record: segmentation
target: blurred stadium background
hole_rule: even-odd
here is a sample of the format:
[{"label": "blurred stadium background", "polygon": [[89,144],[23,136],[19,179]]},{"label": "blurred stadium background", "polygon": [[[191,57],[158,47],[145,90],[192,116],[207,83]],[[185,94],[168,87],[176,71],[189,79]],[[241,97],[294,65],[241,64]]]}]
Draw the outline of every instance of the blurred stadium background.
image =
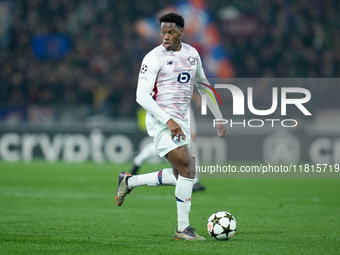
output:
[{"label": "blurred stadium background", "polygon": [[[319,100],[313,100],[313,117],[301,121],[299,128],[282,130],[278,128],[255,130],[237,127],[228,130],[229,134],[227,139],[214,142],[214,131],[207,127],[205,119],[197,117],[198,133],[198,143],[203,162],[231,160],[241,160],[292,163],[290,162],[340,163],[340,83],[332,79],[332,85],[327,84],[327,79],[340,77],[340,2],[335,0],[309,1],[300,0],[248,1],[244,0],[214,1],[194,0],[180,1],[158,0],[154,1],[64,0],[0,0],[0,159],[7,161],[28,161],[41,157],[50,162],[61,160],[72,162],[94,161],[126,162],[148,141],[144,130],[138,126],[137,117],[139,108],[135,100],[136,83],[141,62],[146,53],[160,43],[157,18],[162,13],[173,10],[181,13],[186,19],[186,34],[184,40],[196,47],[202,56],[208,78],[313,78],[325,84],[311,84],[310,91]],[[258,103],[271,101],[271,85],[263,84],[258,86]],[[215,147],[205,148],[207,141]]]}]

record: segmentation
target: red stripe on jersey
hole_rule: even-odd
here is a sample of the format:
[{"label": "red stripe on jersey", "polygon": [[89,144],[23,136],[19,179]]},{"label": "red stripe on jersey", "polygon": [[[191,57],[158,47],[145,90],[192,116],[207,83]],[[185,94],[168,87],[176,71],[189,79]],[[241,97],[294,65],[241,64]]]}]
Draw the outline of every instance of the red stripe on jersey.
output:
[{"label": "red stripe on jersey", "polygon": [[153,93],[154,91],[153,99],[156,100],[157,98],[158,91],[157,84],[157,83],[154,84]]}]

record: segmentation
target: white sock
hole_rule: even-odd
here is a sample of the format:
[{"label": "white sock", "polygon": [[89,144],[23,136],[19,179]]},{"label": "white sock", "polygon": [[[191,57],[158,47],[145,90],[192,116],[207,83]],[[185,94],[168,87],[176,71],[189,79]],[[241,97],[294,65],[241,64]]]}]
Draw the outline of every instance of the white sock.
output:
[{"label": "white sock", "polygon": [[133,161],[136,166],[140,166],[146,161],[152,157],[158,155],[156,148],[153,142],[144,147],[133,160]]},{"label": "white sock", "polygon": [[173,186],[177,184],[177,180],[173,174],[173,172],[172,168],[168,168],[155,172],[139,175],[134,175],[128,179],[128,189],[132,189],[139,186],[145,186],[143,185],[153,186],[155,187],[161,185],[173,185]]},{"label": "white sock", "polygon": [[178,231],[183,231],[188,225],[189,227],[189,215],[191,207],[191,203],[192,189],[194,180],[180,176],[178,176],[177,185],[176,184],[175,194],[177,202],[177,210],[178,224],[178,228],[177,226]]},{"label": "white sock", "polygon": [[159,180],[161,184],[161,185],[168,186],[173,186],[177,185],[177,179],[175,177],[173,173],[173,169],[171,168],[167,168],[160,171],[158,177],[159,175]]},{"label": "white sock", "polygon": [[198,175],[199,177],[199,173],[200,172],[196,171],[196,167],[200,165],[196,162],[198,162],[197,158],[195,158],[195,173],[194,184],[198,183],[199,182],[199,178]]},{"label": "white sock", "polygon": [[199,182],[198,175],[198,174],[197,171],[194,179],[194,184],[198,183]]}]

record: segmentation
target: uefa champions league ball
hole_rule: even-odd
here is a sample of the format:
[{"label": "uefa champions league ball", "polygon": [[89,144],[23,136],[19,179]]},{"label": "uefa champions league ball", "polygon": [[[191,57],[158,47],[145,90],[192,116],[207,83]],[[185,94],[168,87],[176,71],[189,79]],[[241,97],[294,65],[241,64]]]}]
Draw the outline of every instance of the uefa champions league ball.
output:
[{"label": "uefa champions league ball", "polygon": [[210,216],[208,220],[207,227],[209,234],[213,237],[218,240],[228,240],[233,237],[236,231],[237,225],[236,221],[232,214],[228,212],[224,211],[221,211],[214,213]]}]

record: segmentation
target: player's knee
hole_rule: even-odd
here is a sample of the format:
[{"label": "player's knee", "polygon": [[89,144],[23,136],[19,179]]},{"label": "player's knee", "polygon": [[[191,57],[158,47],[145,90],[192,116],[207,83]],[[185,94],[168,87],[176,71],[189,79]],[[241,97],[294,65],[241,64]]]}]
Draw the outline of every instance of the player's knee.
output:
[{"label": "player's knee", "polygon": [[195,176],[195,169],[194,162],[192,161],[191,161],[184,163],[180,169],[180,174],[184,177],[193,179]]}]

